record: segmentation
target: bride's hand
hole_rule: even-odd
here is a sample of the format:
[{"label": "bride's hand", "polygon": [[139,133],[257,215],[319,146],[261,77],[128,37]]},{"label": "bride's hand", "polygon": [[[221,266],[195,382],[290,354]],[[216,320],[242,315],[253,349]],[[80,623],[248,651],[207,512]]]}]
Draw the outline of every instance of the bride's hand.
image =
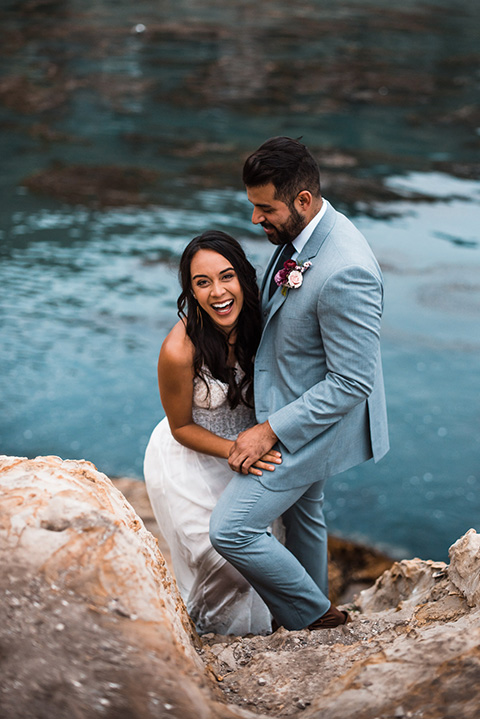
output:
[{"label": "bride's hand", "polygon": [[272,449],[264,455],[251,466],[248,472],[257,476],[262,476],[262,470],[270,471],[274,471],[276,465],[281,464],[281,452]]}]

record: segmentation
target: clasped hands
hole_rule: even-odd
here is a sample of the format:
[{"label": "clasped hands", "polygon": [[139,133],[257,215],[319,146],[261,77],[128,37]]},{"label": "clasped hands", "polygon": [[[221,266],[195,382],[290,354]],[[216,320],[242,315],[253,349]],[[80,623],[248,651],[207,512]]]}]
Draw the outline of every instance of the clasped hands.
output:
[{"label": "clasped hands", "polygon": [[228,461],[229,465],[232,470],[244,474],[250,473],[258,476],[262,476],[262,470],[273,471],[276,465],[281,464],[281,452],[271,449],[278,440],[267,419],[263,424],[258,424],[244,431],[239,434],[230,451]]}]

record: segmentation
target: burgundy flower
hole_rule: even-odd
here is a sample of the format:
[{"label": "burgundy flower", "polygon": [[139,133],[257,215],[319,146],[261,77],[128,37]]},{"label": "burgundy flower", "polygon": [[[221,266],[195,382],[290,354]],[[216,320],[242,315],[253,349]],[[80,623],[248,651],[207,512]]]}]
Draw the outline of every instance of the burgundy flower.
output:
[{"label": "burgundy flower", "polygon": [[276,274],[274,278],[275,281],[278,286],[282,285],[286,282],[288,275],[288,274],[285,269],[280,269]]},{"label": "burgundy flower", "polygon": [[303,283],[303,273],[313,264],[309,261],[305,261],[302,265],[298,265],[294,260],[288,260],[284,263],[284,267],[275,274],[274,279],[276,284],[283,287],[282,292],[284,295],[288,288],[293,289],[299,288]]}]

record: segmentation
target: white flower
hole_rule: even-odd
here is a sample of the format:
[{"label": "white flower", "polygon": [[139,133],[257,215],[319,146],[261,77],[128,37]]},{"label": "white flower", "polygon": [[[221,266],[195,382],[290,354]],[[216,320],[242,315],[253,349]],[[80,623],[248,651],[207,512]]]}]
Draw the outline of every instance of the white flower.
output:
[{"label": "white flower", "polygon": [[298,270],[293,270],[288,274],[287,286],[291,288],[299,288],[303,282],[303,278],[302,273]]}]

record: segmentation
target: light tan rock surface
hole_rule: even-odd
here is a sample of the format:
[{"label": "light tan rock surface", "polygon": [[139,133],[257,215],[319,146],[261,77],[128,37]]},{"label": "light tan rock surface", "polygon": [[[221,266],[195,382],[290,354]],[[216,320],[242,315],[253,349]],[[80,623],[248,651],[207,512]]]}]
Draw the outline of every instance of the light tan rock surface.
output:
[{"label": "light tan rock surface", "polygon": [[400,719],[404,717],[422,717],[430,719],[477,719],[480,714],[480,607],[477,599],[479,587],[472,578],[478,569],[477,534],[472,530],[451,548],[451,564],[416,559],[397,562],[378,579],[374,587],[362,592],[351,609],[353,621],[345,627],[319,632],[288,632],[282,629],[270,637],[237,638],[227,643],[219,637],[205,637],[217,659],[216,671],[224,675],[221,685],[234,702],[252,708],[254,704],[265,714],[278,717],[296,715],[301,708],[303,717],[310,719]]},{"label": "light tan rock surface", "polygon": [[[480,612],[479,535],[472,529],[451,547],[450,564],[416,559],[397,562],[349,606],[354,620],[345,627],[319,632],[277,630],[272,636],[227,637],[207,635],[200,646],[154,539],[119,491],[89,463],[48,457],[35,460],[0,458],[0,716],[4,719],[143,719],[171,717],[178,719],[238,719],[297,716],[313,719],[478,719],[480,703]],[[142,487],[129,487],[140,510],[155,531],[154,521]]]},{"label": "light tan rock surface", "polygon": [[144,718],[170,716],[196,719],[218,717],[212,698],[213,683],[198,653],[200,644],[156,541],[120,492],[91,463],[83,461],[63,461],[55,457],[41,457],[34,460],[2,456],[0,460],[0,711],[1,719],[126,717]]},{"label": "light tan rock surface", "polygon": [[472,528],[462,537],[454,543],[450,549],[450,553],[451,563],[449,569],[449,578],[459,589],[464,595],[470,607],[478,607],[480,604],[480,536]]}]

